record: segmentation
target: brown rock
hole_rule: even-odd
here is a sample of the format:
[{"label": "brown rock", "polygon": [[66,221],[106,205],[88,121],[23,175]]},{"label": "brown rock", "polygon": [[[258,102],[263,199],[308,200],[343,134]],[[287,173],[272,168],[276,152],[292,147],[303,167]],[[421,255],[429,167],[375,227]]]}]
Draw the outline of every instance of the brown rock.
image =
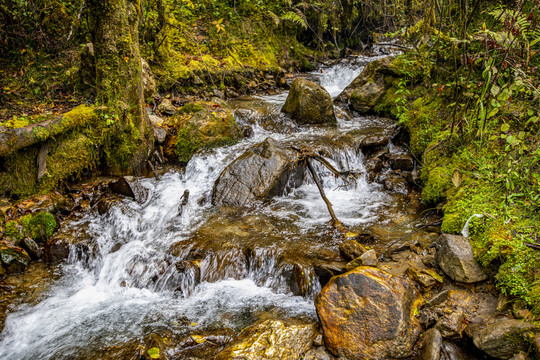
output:
[{"label": "brown rock", "polygon": [[355,240],[348,240],[339,244],[340,253],[344,260],[350,261],[355,259],[361,256],[366,250],[364,246]]},{"label": "brown rock", "polygon": [[471,246],[468,239],[462,236],[446,234],[442,234],[436,241],[436,250],[437,248],[436,260],[439,266],[443,271],[447,275],[455,281],[469,283],[479,282],[487,279],[487,276],[476,262],[474,256]]},{"label": "brown rock", "polygon": [[333,101],[328,92],[321,86],[308,80],[302,78],[298,78],[293,81],[288,97],[281,111],[291,115],[292,118],[301,124],[326,124],[337,125],[337,120],[334,111]]},{"label": "brown rock", "polygon": [[225,347],[225,349],[216,355],[215,360],[257,360],[261,359],[270,360],[296,360],[300,359],[302,355],[310,349],[317,332],[316,324],[312,323],[306,323],[296,320],[269,320],[258,322],[244,330],[237,339]]},{"label": "brown rock", "polygon": [[403,153],[400,153],[396,154],[389,154],[388,157],[391,168],[395,170],[412,171],[414,168],[414,158],[409,154]]},{"label": "brown rock", "polygon": [[373,267],[358,267],[352,271],[333,278],[322,290],[315,302],[319,318],[322,324],[326,347],[336,356],[342,356],[352,360],[399,358],[410,356],[416,341],[421,331],[420,325],[414,314],[422,299],[419,294],[409,282]]},{"label": "brown rock", "polygon": [[423,337],[421,346],[422,350],[417,360],[439,360],[441,351],[442,343],[443,339],[439,331],[435,328],[431,328],[425,332]]}]

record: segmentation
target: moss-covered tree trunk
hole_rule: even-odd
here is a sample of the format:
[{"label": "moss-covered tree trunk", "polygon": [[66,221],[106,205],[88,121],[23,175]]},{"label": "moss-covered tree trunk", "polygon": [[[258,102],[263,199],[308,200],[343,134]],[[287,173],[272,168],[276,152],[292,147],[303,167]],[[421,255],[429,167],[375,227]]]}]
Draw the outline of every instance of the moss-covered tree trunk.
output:
[{"label": "moss-covered tree trunk", "polygon": [[110,137],[105,145],[106,163],[110,173],[141,172],[152,146],[152,135],[150,123],[146,112],[144,99],[138,29],[141,10],[141,0],[88,0],[89,12],[92,22],[95,54],[97,95],[97,104],[108,106],[108,113],[104,117],[111,128]]}]

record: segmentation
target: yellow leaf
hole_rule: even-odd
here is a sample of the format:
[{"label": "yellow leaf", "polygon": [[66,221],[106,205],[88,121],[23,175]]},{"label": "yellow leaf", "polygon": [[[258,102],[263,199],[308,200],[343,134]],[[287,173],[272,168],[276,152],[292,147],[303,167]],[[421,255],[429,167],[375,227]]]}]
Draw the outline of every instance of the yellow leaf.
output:
[{"label": "yellow leaf", "polygon": [[191,337],[196,343],[200,344],[206,342],[206,338],[202,336],[198,335],[191,335]]},{"label": "yellow leaf", "polygon": [[360,234],[352,232],[347,232],[345,235],[346,238],[354,238],[358,236]]}]

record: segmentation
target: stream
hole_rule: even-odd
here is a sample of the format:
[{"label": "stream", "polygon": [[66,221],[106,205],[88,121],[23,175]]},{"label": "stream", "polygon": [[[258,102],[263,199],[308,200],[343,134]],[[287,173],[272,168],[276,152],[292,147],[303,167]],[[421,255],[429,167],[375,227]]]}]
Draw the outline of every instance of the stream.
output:
[{"label": "stream", "polygon": [[[313,301],[321,288],[320,273],[313,264],[319,261],[339,261],[339,240],[329,229],[329,214],[313,180],[306,173],[304,185],[251,210],[217,209],[210,204],[213,184],[224,168],[251,146],[269,137],[288,145],[306,145],[319,149],[335,168],[355,171],[358,184],[345,186],[322,166],[317,166],[326,192],[338,218],[355,233],[378,228],[386,240],[372,245],[379,253],[389,242],[414,229],[421,219],[408,205],[411,195],[406,192],[387,192],[381,184],[368,181],[363,154],[357,148],[358,139],[371,134],[387,134],[393,130],[394,122],[383,118],[351,115],[338,108],[338,128],[300,127],[279,112],[287,96],[286,92],[274,96],[252,96],[229,101],[240,125],[250,125],[254,135],[235,145],[201,153],[195,156],[183,171],[171,170],[160,178],[142,178],[136,180],[146,196],[140,201],[126,199],[117,203],[105,214],[92,213],[69,225],[74,228],[85,227],[93,239],[93,251],[84,254],[73,248],[68,260],[60,269],[62,275],[36,301],[21,305],[8,315],[0,340],[0,359],[58,359],[91,358],[97,350],[128,342],[134,338],[165,329],[177,334],[228,328],[238,331],[262,318],[317,318]],[[375,58],[357,57],[303,76],[315,79],[335,97],[358,75],[366,64]],[[189,202],[178,211],[185,190],[189,190]],[[402,151],[391,144],[388,151]]]}]

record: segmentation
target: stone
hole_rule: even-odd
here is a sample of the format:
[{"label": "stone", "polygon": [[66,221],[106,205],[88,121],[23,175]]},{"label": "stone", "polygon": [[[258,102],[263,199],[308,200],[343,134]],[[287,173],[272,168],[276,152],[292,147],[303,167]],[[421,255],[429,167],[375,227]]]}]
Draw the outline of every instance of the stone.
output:
[{"label": "stone", "polygon": [[310,349],[317,332],[317,327],[315,323],[307,323],[291,319],[289,320],[272,320],[260,321],[250,326],[243,331],[236,340],[229,344],[219,353],[215,356],[214,360],[257,360],[261,359],[270,360],[296,360],[300,359],[302,355]]},{"label": "stone", "polygon": [[158,109],[159,113],[163,114],[164,115],[170,116],[174,115],[177,111],[177,109],[172,103],[169,99],[163,99],[161,103],[159,104]]},{"label": "stone", "polygon": [[361,140],[359,145],[359,149],[365,154],[371,154],[376,151],[385,146],[390,142],[390,136],[388,136],[373,134],[375,135],[370,135]]},{"label": "stone", "polygon": [[162,126],[164,122],[164,119],[161,117],[157,115],[152,114],[148,116],[150,117],[149,118],[151,123],[160,126]]},{"label": "stone", "polygon": [[441,350],[441,355],[440,360],[478,360],[480,354],[471,354],[471,349],[465,347],[449,341],[444,341]]},{"label": "stone", "polygon": [[364,246],[355,240],[347,240],[339,244],[340,253],[343,259],[347,261],[353,260],[361,256],[366,250]]},{"label": "stone", "polygon": [[302,359],[303,360],[332,360],[333,358],[323,349],[325,348],[316,348],[318,349],[313,349],[307,352]]},{"label": "stone", "polygon": [[27,252],[20,248],[16,247],[10,247],[0,244],[0,259],[1,263],[7,274],[15,274],[24,272],[27,268],[30,263],[30,257]]},{"label": "stone", "polygon": [[439,331],[435,328],[431,328],[425,332],[421,342],[421,347],[422,349],[418,358],[418,360],[439,360],[440,356],[443,339]]},{"label": "stone", "polygon": [[154,76],[148,63],[145,59],[141,58],[142,73],[143,89],[144,99],[148,99],[152,97],[156,91],[156,84]]},{"label": "stone", "polygon": [[33,260],[37,260],[41,257],[43,253],[41,249],[37,243],[32,239],[28,237],[26,237],[21,240],[21,247],[23,247],[27,252]]},{"label": "stone", "polygon": [[475,330],[472,334],[473,341],[476,347],[486,353],[490,356],[499,359],[509,359],[515,354],[521,351],[528,352],[529,340],[531,336],[540,332],[540,328],[530,323],[525,322],[521,320],[509,319],[502,320],[498,320],[480,329]]},{"label": "stone", "polygon": [[384,78],[380,77],[375,81],[366,83],[353,91],[350,98],[350,106],[355,110],[361,113],[368,113],[372,112],[373,108],[382,97],[385,91]]},{"label": "stone", "polygon": [[332,278],[319,294],[315,302],[318,315],[322,325],[326,348],[336,356],[354,360],[376,360],[390,358],[401,358],[411,356],[415,344],[421,332],[421,326],[415,316],[418,307],[423,300],[412,284],[405,280],[373,267],[362,266],[342,275]]},{"label": "stone", "polygon": [[436,258],[437,263],[443,272],[453,280],[458,282],[471,283],[487,280],[487,276],[476,262],[474,256],[471,246],[467,238],[458,235],[442,234],[435,243],[437,251]]},{"label": "stone", "polygon": [[82,252],[90,255],[94,250],[96,246],[92,241],[92,237],[87,234],[87,225],[81,226],[82,225],[72,226],[67,220],[60,224],[60,229],[50,238],[47,241],[44,248],[44,258],[47,263],[52,264],[56,264],[68,258],[71,248],[75,247],[78,252]]},{"label": "stone", "polygon": [[336,125],[337,121],[335,113],[332,99],[328,92],[321,86],[308,80],[302,78],[298,78],[293,81],[289,94],[281,111],[288,114],[299,124],[323,124]]},{"label": "stone", "polygon": [[370,249],[360,256],[361,262],[362,260],[362,265],[367,266],[377,266],[378,262],[376,251],[372,249]]},{"label": "stone", "polygon": [[510,359],[513,360],[529,360],[529,358],[526,353],[522,352],[520,352],[516,354]]},{"label": "stone", "polygon": [[395,170],[410,171],[414,170],[414,159],[411,154],[403,153],[399,153],[395,154],[391,154],[387,155],[391,168]]},{"label": "stone", "polygon": [[130,184],[129,183],[124,177],[120,177],[117,181],[110,182],[108,185],[109,188],[113,193],[121,195],[135,199],[135,194]]},{"label": "stone", "polygon": [[152,124],[154,134],[154,138],[155,140],[158,144],[162,144],[165,142],[167,135],[167,134],[166,130],[159,126],[154,124]]},{"label": "stone", "polygon": [[225,168],[214,184],[212,204],[240,207],[254,205],[256,201],[264,201],[283,194],[287,187],[299,187],[303,182],[304,166],[296,162],[297,154],[293,151],[280,146],[273,138],[267,138],[262,142],[252,147]]},{"label": "stone", "polygon": [[430,288],[437,283],[437,280],[431,275],[421,270],[414,267],[410,267],[407,271],[407,275],[414,281],[420,285],[425,289],[429,289]]}]

